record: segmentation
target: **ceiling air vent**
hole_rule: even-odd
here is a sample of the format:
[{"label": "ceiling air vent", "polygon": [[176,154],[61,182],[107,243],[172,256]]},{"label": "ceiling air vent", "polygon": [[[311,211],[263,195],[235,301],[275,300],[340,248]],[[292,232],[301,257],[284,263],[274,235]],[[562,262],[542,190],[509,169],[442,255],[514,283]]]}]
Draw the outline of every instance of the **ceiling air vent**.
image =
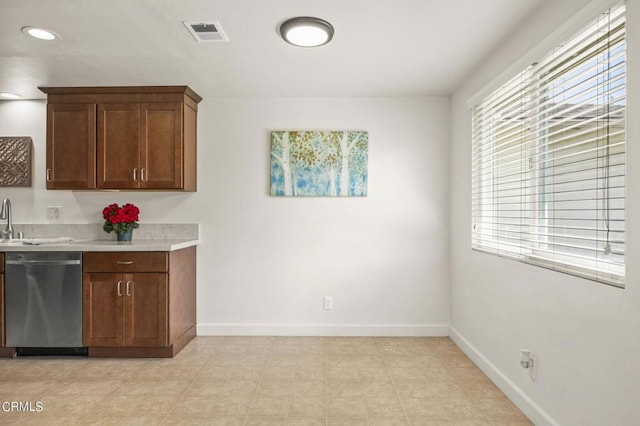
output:
[{"label": "ceiling air vent", "polygon": [[210,21],[206,22],[200,21],[184,21],[182,22],[197,42],[205,42],[228,41],[228,38],[222,29],[220,23],[217,21]]}]

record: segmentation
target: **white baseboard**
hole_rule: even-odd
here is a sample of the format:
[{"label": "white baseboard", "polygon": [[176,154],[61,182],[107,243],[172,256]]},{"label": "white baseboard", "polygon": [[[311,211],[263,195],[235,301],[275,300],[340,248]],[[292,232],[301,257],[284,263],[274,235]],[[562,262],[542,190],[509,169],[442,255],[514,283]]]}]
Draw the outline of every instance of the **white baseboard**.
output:
[{"label": "white baseboard", "polygon": [[220,323],[206,324],[199,323],[197,327],[197,336],[322,336],[400,336],[434,337],[449,336],[449,325],[433,325],[381,324],[337,324],[333,325],[319,324],[270,324],[236,323]]},{"label": "white baseboard", "polygon": [[525,413],[534,424],[539,426],[544,425],[557,426],[559,423],[555,420],[530,398],[466,339],[455,327],[451,326],[449,336],[456,344],[491,380],[521,411]]}]

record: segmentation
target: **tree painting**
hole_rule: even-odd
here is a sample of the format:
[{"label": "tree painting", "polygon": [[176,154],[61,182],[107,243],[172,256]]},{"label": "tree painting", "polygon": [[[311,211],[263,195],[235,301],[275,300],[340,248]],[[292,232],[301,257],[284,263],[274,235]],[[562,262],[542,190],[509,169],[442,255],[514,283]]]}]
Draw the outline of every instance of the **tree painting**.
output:
[{"label": "tree painting", "polygon": [[367,196],[368,131],[273,131],[271,135],[271,195],[276,196]]}]

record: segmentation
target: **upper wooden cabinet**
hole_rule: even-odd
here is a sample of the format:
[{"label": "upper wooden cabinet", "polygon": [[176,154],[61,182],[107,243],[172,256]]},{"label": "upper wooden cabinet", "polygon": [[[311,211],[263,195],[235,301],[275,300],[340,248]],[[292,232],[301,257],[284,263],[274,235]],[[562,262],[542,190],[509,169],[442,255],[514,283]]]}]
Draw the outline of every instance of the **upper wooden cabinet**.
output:
[{"label": "upper wooden cabinet", "polygon": [[47,123],[46,176],[48,189],[96,189],[96,128],[95,123],[96,105],[91,103],[83,103],[71,104],[48,104],[47,109]]},{"label": "upper wooden cabinet", "polygon": [[149,87],[87,87],[83,88],[55,87],[40,87],[48,96],[47,141],[47,189],[75,189],[172,190],[195,191],[197,186],[196,177],[196,144],[197,104],[202,98],[186,86],[153,86]]}]

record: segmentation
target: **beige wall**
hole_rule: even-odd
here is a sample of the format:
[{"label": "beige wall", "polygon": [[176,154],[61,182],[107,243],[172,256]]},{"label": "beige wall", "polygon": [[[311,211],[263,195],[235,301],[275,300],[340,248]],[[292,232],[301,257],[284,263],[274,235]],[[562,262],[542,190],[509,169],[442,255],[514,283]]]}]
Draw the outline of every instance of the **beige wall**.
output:
[{"label": "beige wall", "polygon": [[[627,288],[623,290],[568,275],[471,250],[471,173],[471,131],[469,101],[502,83],[532,61],[535,55],[558,43],[568,31],[574,31],[607,5],[604,1],[565,0],[560,2],[548,2],[480,64],[453,96],[451,104],[451,335],[490,376],[537,424],[584,425],[636,425],[640,416],[640,409],[635,398],[640,377],[636,354],[640,352],[640,292],[637,285],[640,280],[640,228],[636,219],[640,214],[640,151],[637,140],[640,135],[640,121],[635,118],[640,102],[640,42],[640,0],[628,0],[628,67],[627,92],[628,96],[626,205],[627,231]],[[531,349],[538,359],[537,381],[532,381],[519,364],[521,347]]]},{"label": "beige wall", "polygon": [[[201,242],[198,252],[198,331],[202,334],[448,334],[448,155],[449,107],[448,98],[293,98],[285,99],[205,98],[200,105],[198,135],[198,193],[164,193],[48,191],[44,189],[45,135],[45,102],[0,102],[0,135],[30,135],[34,140],[34,188],[0,189],[0,197],[9,197],[13,201],[15,222],[46,223],[46,206],[62,206],[65,223],[100,223],[102,208],[109,203],[135,202],[141,209],[141,227],[146,223],[200,223]],[[320,129],[325,130],[361,129],[369,131],[369,181],[367,198],[278,198],[269,196],[269,156],[270,130]],[[334,296],[334,311],[323,311],[321,299],[326,295]]]}]

